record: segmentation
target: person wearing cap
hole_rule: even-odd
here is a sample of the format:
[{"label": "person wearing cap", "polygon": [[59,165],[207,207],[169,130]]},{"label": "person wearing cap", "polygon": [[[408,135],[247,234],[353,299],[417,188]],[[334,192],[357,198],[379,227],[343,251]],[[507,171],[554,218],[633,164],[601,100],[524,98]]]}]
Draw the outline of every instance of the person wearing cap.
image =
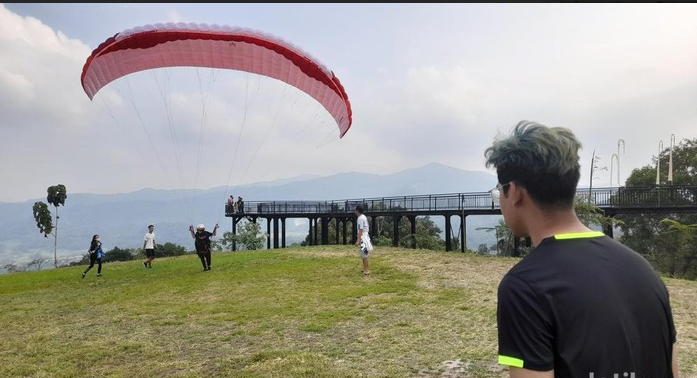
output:
[{"label": "person wearing cap", "polygon": [[199,224],[196,228],[195,233],[192,224],[189,228],[191,235],[195,240],[195,246],[196,252],[200,259],[203,266],[203,270],[207,271],[211,270],[211,237],[216,236],[216,233],[219,226],[216,224],[212,232],[206,231],[204,224]]}]

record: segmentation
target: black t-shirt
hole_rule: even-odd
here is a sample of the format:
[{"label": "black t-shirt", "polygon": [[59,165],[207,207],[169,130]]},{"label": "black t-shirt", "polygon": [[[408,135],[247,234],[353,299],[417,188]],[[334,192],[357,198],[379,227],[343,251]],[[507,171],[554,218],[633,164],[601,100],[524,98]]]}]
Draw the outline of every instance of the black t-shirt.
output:
[{"label": "black t-shirt", "polygon": [[499,363],[538,371],[555,370],[555,377],[584,378],[626,377],[641,378],[672,378],[672,350],[676,335],[667,289],[652,267],[642,256],[600,232],[581,233],[556,235],[546,239],[507,273],[499,284],[497,317],[499,340]]},{"label": "black t-shirt", "polygon": [[210,251],[211,247],[211,242],[210,238],[214,235],[211,232],[203,230],[205,231],[197,231],[195,234],[195,247],[197,252],[206,252]]}]

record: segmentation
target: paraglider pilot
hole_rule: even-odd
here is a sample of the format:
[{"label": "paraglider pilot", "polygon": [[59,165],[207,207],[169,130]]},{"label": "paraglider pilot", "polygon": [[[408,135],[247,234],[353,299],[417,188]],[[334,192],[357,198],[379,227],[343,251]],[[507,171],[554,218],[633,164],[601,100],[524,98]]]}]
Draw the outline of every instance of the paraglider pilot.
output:
[{"label": "paraglider pilot", "polygon": [[199,224],[196,228],[196,233],[192,225],[188,226],[192,237],[195,239],[195,248],[203,266],[203,270],[207,271],[211,270],[211,237],[216,236],[216,233],[219,226],[216,224],[212,233],[205,230],[205,226],[203,224]]}]

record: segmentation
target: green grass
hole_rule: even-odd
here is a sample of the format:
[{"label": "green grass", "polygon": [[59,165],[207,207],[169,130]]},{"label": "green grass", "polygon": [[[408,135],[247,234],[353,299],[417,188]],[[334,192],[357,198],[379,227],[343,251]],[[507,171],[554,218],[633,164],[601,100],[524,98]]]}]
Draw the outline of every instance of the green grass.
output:
[{"label": "green grass", "polygon": [[[466,253],[424,251],[379,247],[371,258],[371,276],[362,276],[360,260],[354,248],[343,246],[321,246],[252,252],[219,252],[213,254],[213,270],[204,273],[196,255],[155,259],[152,270],[143,269],[142,260],[105,264],[102,277],[97,277],[95,268],[83,279],[79,278],[84,266],[0,276],[0,377],[241,377],[248,378],[297,377],[309,378],[374,377],[508,377],[507,370],[496,364],[496,288],[501,277],[517,260],[510,258],[482,257]],[[682,377],[695,377],[697,365],[697,282],[667,279],[678,330]]]}]

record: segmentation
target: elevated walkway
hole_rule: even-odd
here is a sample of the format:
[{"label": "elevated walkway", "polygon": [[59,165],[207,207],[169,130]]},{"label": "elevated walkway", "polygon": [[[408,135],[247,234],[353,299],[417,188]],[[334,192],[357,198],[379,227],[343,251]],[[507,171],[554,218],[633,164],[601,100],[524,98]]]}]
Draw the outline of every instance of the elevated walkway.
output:
[{"label": "elevated walkway", "polygon": [[[381,217],[392,217],[394,226],[392,244],[398,246],[401,235],[396,227],[403,216],[410,220],[411,234],[416,234],[416,216],[445,216],[445,244],[447,252],[452,250],[452,232],[451,219],[454,215],[460,218],[459,240],[466,241],[466,217],[472,215],[500,215],[500,209],[492,201],[488,192],[423,195],[349,199],[325,201],[252,201],[245,203],[244,213],[235,213],[226,205],[225,216],[231,218],[232,232],[236,235],[238,222],[245,218],[253,222],[262,217],[267,221],[267,249],[286,247],[285,221],[290,218],[308,218],[310,241],[312,245],[329,244],[328,223],[333,220],[336,222],[334,244],[346,244],[355,241],[354,225],[356,217],[354,211],[356,205],[363,204],[365,214],[371,222],[371,235],[376,229],[376,218]],[[648,187],[579,188],[577,194],[602,209],[606,216],[613,217],[619,214],[684,213],[697,213],[697,186],[656,186]],[[463,253],[466,249],[465,242],[460,242],[460,248]],[[603,231],[612,237],[612,228]]]}]

